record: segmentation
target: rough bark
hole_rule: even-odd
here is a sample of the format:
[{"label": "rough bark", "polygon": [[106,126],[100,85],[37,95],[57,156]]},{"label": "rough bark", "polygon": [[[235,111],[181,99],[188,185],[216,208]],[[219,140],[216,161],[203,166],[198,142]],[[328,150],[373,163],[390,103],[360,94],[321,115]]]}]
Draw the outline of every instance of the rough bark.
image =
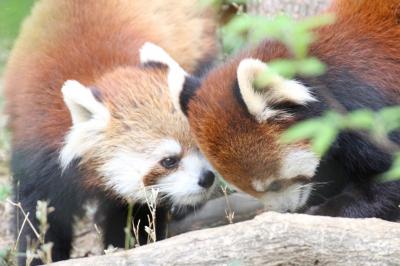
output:
[{"label": "rough bark", "polygon": [[270,212],[258,216],[253,220],[215,228],[190,232],[152,244],[127,251],[107,255],[67,261],[53,264],[59,266],[72,265],[76,266],[97,265],[237,265],[400,265],[400,225],[377,219],[351,219],[311,216],[300,214],[281,214]]},{"label": "rough bark", "polygon": [[190,231],[220,226],[228,224],[231,222],[226,216],[233,212],[233,217],[232,221],[234,223],[250,219],[263,212],[263,206],[259,201],[252,197],[241,193],[235,193],[224,197],[224,196],[210,200],[200,209],[188,215],[183,219],[170,223],[168,230],[168,235],[173,236]]}]

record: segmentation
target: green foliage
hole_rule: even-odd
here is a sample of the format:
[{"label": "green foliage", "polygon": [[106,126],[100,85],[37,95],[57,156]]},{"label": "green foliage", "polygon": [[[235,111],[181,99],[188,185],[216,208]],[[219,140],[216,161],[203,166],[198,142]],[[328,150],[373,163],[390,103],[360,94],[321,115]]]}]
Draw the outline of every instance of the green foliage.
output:
[{"label": "green foliage", "polygon": [[267,62],[268,67],[265,73],[257,78],[255,86],[261,88],[266,87],[274,76],[279,75],[288,78],[293,78],[296,74],[304,76],[310,76],[321,75],[325,70],[324,64],[320,62],[317,58],[307,56],[310,45],[316,38],[315,34],[313,30],[319,27],[327,25],[334,21],[334,15],[323,15],[307,18],[301,21],[294,20],[288,16],[282,15],[272,19],[261,16],[251,16],[247,14],[243,14],[237,16],[222,29],[223,45],[226,52],[231,53],[236,51],[246,44],[252,44],[257,43],[266,38],[276,40],[282,43],[287,47],[291,54],[292,58],[275,60]]},{"label": "green foliage", "polygon": [[124,229],[125,235],[125,242],[124,246],[126,250],[134,247],[135,243],[135,240],[132,234],[132,220],[133,204],[131,203],[129,203],[128,208],[128,212],[126,225]]},{"label": "green foliage", "polygon": [[342,126],[343,120],[342,116],[334,112],[327,112],[326,114],[320,117],[313,119],[308,120],[304,122],[296,124],[290,128],[283,134],[282,139],[283,143],[288,143],[295,142],[307,139],[311,141],[311,145],[315,153],[321,156],[326,152],[329,147],[336,137],[337,134]]},{"label": "green foliage", "polygon": [[19,30],[20,25],[22,20],[29,12],[34,1],[35,0],[0,0],[0,38],[15,38]]},{"label": "green foliage", "polygon": [[266,71],[256,79],[255,84],[256,88],[263,88],[267,86],[273,78],[277,75],[282,76],[288,78],[293,78],[297,74],[304,76],[317,76],[323,74],[325,71],[325,65],[317,59],[313,57],[308,58],[300,59],[283,59],[275,60],[268,62],[268,67]]},{"label": "green foliage", "polygon": [[6,248],[4,249],[0,249],[0,266],[9,266],[16,265],[15,262],[16,253],[11,249],[10,248]]},{"label": "green foliage", "polygon": [[0,185],[0,202],[3,202],[4,201],[10,196],[11,192],[11,187],[7,185]]},{"label": "green foliage", "polygon": [[278,40],[284,44],[291,51],[294,58],[304,58],[307,56],[309,45],[317,38],[312,30],[319,27],[330,24],[334,21],[334,15],[323,15],[307,18],[301,21],[297,21],[290,17],[285,15],[278,16],[272,19],[264,16],[256,16],[245,14],[237,16],[223,28],[224,47],[228,50],[236,51],[242,47],[240,44],[244,43],[251,44],[259,43],[262,39],[269,38]]},{"label": "green foliage", "polygon": [[343,115],[335,112],[329,111],[317,118],[307,120],[301,123],[296,124],[287,130],[282,137],[282,141],[286,143],[295,142],[306,139],[311,140],[315,152],[320,155],[323,155],[335,139],[337,134],[343,130],[364,130],[370,132],[371,137],[375,138],[378,143],[380,139],[387,138],[387,134],[399,128],[400,128],[400,109],[399,105],[394,107],[388,107],[376,112],[366,109],[357,110]]},{"label": "green foliage", "polygon": [[391,169],[385,173],[380,177],[381,181],[391,181],[400,179],[400,152],[396,153],[394,161]]},{"label": "green foliage", "polygon": [[0,0],[0,73],[3,68],[8,54],[8,52],[11,48],[13,41],[17,35],[19,31],[20,26],[23,19],[29,12],[33,3],[36,1],[34,0]]}]

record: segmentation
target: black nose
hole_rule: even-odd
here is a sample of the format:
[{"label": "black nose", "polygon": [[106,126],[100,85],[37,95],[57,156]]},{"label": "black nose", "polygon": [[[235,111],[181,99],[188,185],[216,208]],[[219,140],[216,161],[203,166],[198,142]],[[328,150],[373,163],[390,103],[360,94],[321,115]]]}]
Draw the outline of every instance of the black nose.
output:
[{"label": "black nose", "polygon": [[212,186],[214,182],[215,178],[215,176],[213,172],[211,171],[207,171],[203,173],[198,182],[198,185],[204,188],[208,188]]}]

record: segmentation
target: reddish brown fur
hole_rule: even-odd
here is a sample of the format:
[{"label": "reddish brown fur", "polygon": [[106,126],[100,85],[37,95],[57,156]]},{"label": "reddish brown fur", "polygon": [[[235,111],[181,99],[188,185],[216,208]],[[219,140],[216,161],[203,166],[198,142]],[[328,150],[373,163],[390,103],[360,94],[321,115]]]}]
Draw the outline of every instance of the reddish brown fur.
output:
[{"label": "reddish brown fur", "polygon": [[[203,82],[208,86],[214,90],[207,90],[211,94],[205,95],[206,90],[200,89],[197,100],[190,103],[189,111],[189,119],[192,130],[195,134],[200,146],[202,150],[214,165],[221,175],[229,178],[228,180],[248,193],[254,194],[252,186],[248,179],[251,177],[258,177],[262,180],[264,175],[277,171],[280,163],[274,159],[280,154],[279,147],[274,140],[275,132],[281,130],[282,126],[278,124],[261,126],[255,119],[249,119],[248,115],[244,109],[235,99],[232,88],[236,78],[236,73],[237,63],[232,63],[227,67],[218,69]],[[242,164],[233,163],[232,158],[242,158]],[[270,155],[262,157],[264,161],[260,161],[260,155],[266,152],[267,150]],[[225,77],[222,79],[213,79],[221,76]],[[244,149],[238,149],[238,147],[247,147]],[[244,164],[247,169],[242,169]],[[230,117],[224,117],[227,113]]]},{"label": "reddish brown fur", "polygon": [[[7,111],[10,116],[10,126],[13,133],[13,143],[19,146],[25,146],[33,143],[47,146],[51,148],[59,148],[65,134],[71,125],[70,115],[63,101],[60,88],[67,79],[75,79],[86,85],[92,85],[105,73],[119,66],[136,66],[139,62],[138,50],[146,41],[153,42],[161,46],[191,72],[195,69],[198,62],[212,56],[216,50],[214,38],[215,29],[210,15],[205,17],[204,12],[193,13],[195,1],[158,1],[75,0],[44,0],[37,3],[30,18],[23,25],[22,34],[18,39],[9,61],[5,78],[5,90],[8,103]],[[120,88],[111,86],[99,88],[103,95],[111,94]]]},{"label": "reddish brown fur", "polygon": [[[399,97],[400,93],[400,65],[398,61],[393,61],[389,63],[386,59],[388,54],[393,58],[400,58],[400,45],[398,41],[400,38],[400,28],[399,24],[400,14],[400,1],[396,0],[387,0],[383,1],[371,0],[358,0],[352,1],[340,0],[335,2],[330,10],[336,13],[336,23],[330,26],[323,28],[318,31],[319,40],[312,48],[311,53],[317,56],[323,55],[328,56],[332,60],[334,65],[346,67],[354,73],[358,74],[360,79],[365,80],[377,87],[387,90],[393,90],[395,97]],[[339,51],[347,51],[345,54]],[[370,51],[373,47],[373,53]],[[340,47],[340,50],[335,48]]]},{"label": "reddish brown fur", "polygon": [[[289,57],[289,53],[284,46],[276,43],[265,42],[251,51],[244,53],[210,73],[194,97],[189,103],[188,112],[191,127],[202,150],[222,176],[242,190],[256,196],[260,195],[251,186],[250,178],[262,180],[269,178],[279,169],[281,160],[284,152],[279,144],[278,135],[289,126],[281,121],[258,123],[237,100],[232,89],[236,81],[236,73],[239,62],[245,58],[251,57],[267,62],[273,59]],[[318,30],[319,40],[311,47],[311,54],[318,57],[322,55],[329,60],[331,64],[346,68],[357,74],[361,80],[365,80],[377,87],[394,93],[395,97],[400,97],[400,66],[399,61],[388,62],[382,59],[389,53],[394,58],[400,58],[400,34],[399,17],[400,1],[396,0],[377,1],[373,0],[337,0],[329,10],[336,13],[336,23]],[[371,54],[371,47],[375,49]],[[348,51],[345,55],[342,51]]]}]

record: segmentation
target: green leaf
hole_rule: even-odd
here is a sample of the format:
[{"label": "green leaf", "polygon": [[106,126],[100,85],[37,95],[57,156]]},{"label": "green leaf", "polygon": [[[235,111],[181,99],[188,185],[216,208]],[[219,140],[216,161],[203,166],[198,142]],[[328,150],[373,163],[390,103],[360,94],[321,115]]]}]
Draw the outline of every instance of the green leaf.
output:
[{"label": "green leaf", "polygon": [[374,125],[375,119],[375,115],[373,111],[365,109],[361,110],[357,110],[349,113],[345,116],[344,120],[344,124],[346,128],[355,129],[371,129]]},{"label": "green leaf", "polygon": [[312,57],[298,61],[297,70],[300,75],[307,76],[317,76],[323,74],[325,71],[325,65],[315,57]]},{"label": "green leaf", "polygon": [[5,200],[10,196],[11,192],[11,188],[9,186],[5,185],[1,185],[0,188],[0,201],[4,201]]},{"label": "green leaf", "polygon": [[334,111],[326,111],[321,118],[323,121],[324,126],[327,125],[339,129],[341,129],[343,125],[343,116],[340,114]]},{"label": "green leaf", "polygon": [[336,138],[339,131],[334,127],[327,125],[324,126],[319,128],[319,131],[317,135],[316,134],[312,140],[311,139],[312,147],[313,151],[319,155],[319,156],[323,156],[329,148]]},{"label": "green leaf", "polygon": [[272,61],[267,64],[267,68],[261,75],[257,76],[255,82],[255,86],[258,88],[263,88],[269,86],[271,81],[274,77],[278,75],[278,76],[287,78],[291,78],[295,75],[296,71],[296,66],[294,61],[292,60],[274,60],[276,61]]},{"label": "green leaf", "polygon": [[281,137],[281,141],[284,143],[291,143],[312,138],[313,136],[317,134],[320,129],[321,126],[323,126],[320,119],[311,119],[303,122],[298,123],[292,126],[283,133]]},{"label": "green leaf", "polygon": [[325,13],[327,14],[312,16],[308,17],[298,22],[298,26],[297,27],[303,31],[309,31],[316,28],[329,25],[335,22],[335,15],[332,13]]},{"label": "green leaf", "polygon": [[281,59],[283,60],[275,60],[268,63],[268,67],[273,71],[283,77],[290,79],[296,74],[296,61],[292,60],[285,60]]},{"label": "green leaf", "polygon": [[0,258],[5,258],[8,252],[8,250],[6,249],[1,249],[0,252]]},{"label": "green leaf", "polygon": [[380,176],[379,179],[382,182],[398,180],[400,180],[400,153],[397,153],[396,155],[392,166],[390,170]]},{"label": "green leaf", "polygon": [[377,119],[382,123],[387,133],[397,129],[400,129],[400,106],[396,106],[392,107],[387,107],[380,110],[377,115]]},{"label": "green leaf", "polygon": [[295,58],[300,59],[304,59],[307,55],[309,46],[314,39],[312,34],[311,33],[301,32],[296,32],[289,36],[288,37],[287,35],[285,40],[283,40],[285,44],[292,52]]}]

